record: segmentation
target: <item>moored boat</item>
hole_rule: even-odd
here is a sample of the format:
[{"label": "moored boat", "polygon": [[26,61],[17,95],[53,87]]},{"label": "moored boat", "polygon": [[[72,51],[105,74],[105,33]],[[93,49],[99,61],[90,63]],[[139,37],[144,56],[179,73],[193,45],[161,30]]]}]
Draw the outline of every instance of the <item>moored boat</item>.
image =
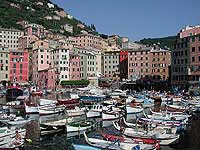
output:
[{"label": "moored boat", "polygon": [[155,131],[148,131],[140,129],[136,129],[130,128],[121,127],[117,122],[113,122],[114,127],[118,130],[121,131],[122,131],[123,134],[130,137],[145,138],[158,140],[160,141],[160,145],[167,145],[175,143],[179,138],[179,135],[178,135],[171,133],[167,133],[167,130]]},{"label": "moored boat", "polygon": [[82,135],[84,132],[88,132],[93,130],[95,127],[95,123],[91,121],[76,121],[78,122],[73,122],[66,124],[66,127],[67,137]]},{"label": "moored boat", "polygon": [[45,105],[43,106],[39,106],[39,115],[49,115],[63,113],[65,109],[65,106],[60,105],[62,106],[50,105]]},{"label": "moored boat", "polygon": [[119,140],[111,141],[107,141],[102,139],[92,138],[88,138],[85,132],[84,133],[85,141],[90,145],[96,147],[104,149],[122,150],[130,150],[137,149],[146,150],[150,150],[157,149],[153,146],[151,145],[147,145],[140,143],[141,144],[129,143],[120,142]]}]

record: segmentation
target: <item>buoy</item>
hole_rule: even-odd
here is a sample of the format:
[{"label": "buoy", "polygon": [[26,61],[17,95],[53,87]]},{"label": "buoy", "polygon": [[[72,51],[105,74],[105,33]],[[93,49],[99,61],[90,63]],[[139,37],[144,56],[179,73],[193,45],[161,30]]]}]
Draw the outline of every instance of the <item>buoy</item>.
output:
[{"label": "buoy", "polygon": [[30,139],[26,139],[26,140],[30,145],[32,142],[32,140]]}]

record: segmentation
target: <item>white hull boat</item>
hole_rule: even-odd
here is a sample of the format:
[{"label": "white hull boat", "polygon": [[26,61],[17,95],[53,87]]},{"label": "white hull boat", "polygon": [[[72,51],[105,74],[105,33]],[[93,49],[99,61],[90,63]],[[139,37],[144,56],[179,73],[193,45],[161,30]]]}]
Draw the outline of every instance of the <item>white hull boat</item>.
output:
[{"label": "white hull boat", "polygon": [[128,114],[141,113],[143,110],[143,108],[139,106],[133,106],[127,105],[126,108],[126,113]]},{"label": "white hull boat", "polygon": [[124,116],[124,111],[121,110],[121,109],[113,107],[109,107],[111,108],[107,110],[103,110],[102,113],[102,120],[113,120],[118,119]]},{"label": "white hull boat", "polygon": [[25,104],[25,110],[26,114],[38,114],[39,112],[38,106],[30,105]]},{"label": "white hull boat", "polygon": [[27,120],[21,117],[17,117],[13,120],[11,120],[7,122],[8,124],[13,125],[24,125],[30,122],[32,120]]},{"label": "white hull boat", "polygon": [[61,106],[51,105],[43,105],[45,106],[40,106],[39,109],[39,115],[49,115],[63,113],[65,109],[65,106]]},{"label": "white hull boat", "polygon": [[92,122],[90,121],[87,121],[83,122],[78,122],[68,123],[66,126],[67,137],[69,137],[81,135],[85,132],[88,132],[93,130],[95,126],[96,125]]},{"label": "white hull boat", "polygon": [[66,110],[68,117],[72,117],[85,115],[85,108],[83,108],[76,107],[74,108],[76,109]]},{"label": "white hull boat", "polygon": [[173,134],[169,134],[162,130],[161,132],[159,131],[147,131],[137,128],[139,129],[127,128],[121,127],[117,124],[119,123],[113,122],[114,127],[118,130],[121,131],[122,131],[123,134],[131,137],[144,138],[149,138],[153,139],[158,140],[160,141],[160,145],[167,145],[171,144],[175,142],[179,139],[179,135]]}]

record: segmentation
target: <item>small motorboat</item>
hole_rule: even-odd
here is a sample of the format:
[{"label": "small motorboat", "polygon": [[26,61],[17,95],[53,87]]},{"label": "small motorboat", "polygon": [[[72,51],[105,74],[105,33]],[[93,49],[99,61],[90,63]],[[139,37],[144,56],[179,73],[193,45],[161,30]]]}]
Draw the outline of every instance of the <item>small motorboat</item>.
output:
[{"label": "small motorboat", "polygon": [[85,141],[90,145],[96,147],[104,149],[119,150],[132,150],[138,148],[142,150],[153,150],[157,149],[155,147],[150,145],[149,147],[149,145],[140,143],[141,144],[130,143],[126,143],[122,142],[119,140],[118,139],[114,141],[107,141],[102,139],[94,138],[88,138],[85,132],[84,133]]},{"label": "small motorboat", "polygon": [[61,105],[57,106],[53,104],[51,105],[49,105],[39,106],[39,115],[50,115],[55,114],[64,113],[65,107],[66,106]]},{"label": "small motorboat", "polygon": [[12,120],[7,121],[9,122],[5,122],[11,125],[24,125],[30,122],[31,120],[24,119],[24,118],[20,116],[15,118]]},{"label": "small motorboat", "polygon": [[179,138],[179,135],[168,132],[168,130],[161,130],[157,131],[153,130],[147,132],[146,130],[139,128],[141,129],[137,128],[133,128],[127,127],[129,128],[123,127],[121,127],[117,122],[113,122],[114,127],[119,131],[120,131],[125,135],[131,137],[142,138],[158,140],[160,141],[160,145],[167,145],[175,143]]},{"label": "small motorboat", "polygon": [[88,132],[93,130],[95,127],[95,123],[91,121],[78,121],[80,122],[76,122],[68,123],[66,126],[67,137],[82,135],[84,132]]},{"label": "small motorboat", "polygon": [[40,135],[42,136],[54,134],[62,132],[65,130],[65,125],[63,126],[58,126],[50,125],[40,124]]}]

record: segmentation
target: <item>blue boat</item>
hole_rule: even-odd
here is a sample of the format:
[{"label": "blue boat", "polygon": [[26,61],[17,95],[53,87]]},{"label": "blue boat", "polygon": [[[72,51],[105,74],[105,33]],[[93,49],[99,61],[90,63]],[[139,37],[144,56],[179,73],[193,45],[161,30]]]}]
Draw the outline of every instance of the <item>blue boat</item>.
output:
[{"label": "blue boat", "polygon": [[92,101],[93,103],[93,101],[97,102],[104,101],[106,97],[106,95],[80,95],[79,98],[80,96],[80,100],[85,101]]}]

